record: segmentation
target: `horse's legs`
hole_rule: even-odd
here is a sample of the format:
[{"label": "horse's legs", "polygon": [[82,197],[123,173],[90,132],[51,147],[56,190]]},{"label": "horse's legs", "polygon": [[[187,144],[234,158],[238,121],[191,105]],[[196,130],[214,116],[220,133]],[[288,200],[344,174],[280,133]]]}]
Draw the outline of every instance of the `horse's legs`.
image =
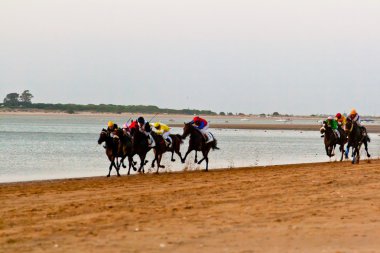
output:
[{"label": "horse's legs", "polygon": [[175,162],[175,159],[173,158],[174,154],[174,148],[171,152],[171,161],[174,162]]},{"label": "horse's legs", "polygon": [[146,164],[145,160],[146,154],[139,154],[140,160],[140,167],[138,171],[139,172],[145,173],[144,172],[144,165]]},{"label": "horse's legs", "polygon": [[365,150],[367,154],[367,157],[370,158],[371,156],[369,153],[368,148],[368,144],[367,140],[365,141],[364,142]]},{"label": "horse's legs", "polygon": [[348,142],[347,145],[345,153],[345,159],[348,159],[348,157],[350,145]]},{"label": "horse's legs", "polygon": [[197,163],[197,150],[195,150],[195,156],[194,163]]},{"label": "horse's legs", "polygon": [[114,159],[116,158],[112,157],[109,157],[110,163],[111,161],[109,168],[109,172],[107,176],[108,177],[110,177],[110,175],[112,168],[114,165]]},{"label": "horse's legs", "polygon": [[208,154],[210,149],[209,148],[205,150],[202,150],[203,158],[197,163],[200,164],[201,164],[201,163],[204,159],[206,162],[206,171],[208,171]]},{"label": "horse's legs", "polygon": [[133,165],[133,157],[132,156],[128,156],[129,165],[128,166],[128,174],[126,175],[130,175],[130,170]]},{"label": "horse's legs", "polygon": [[180,160],[182,161],[180,162],[185,163],[185,161],[188,155],[191,151],[192,151],[194,150],[189,148],[185,155],[183,159]]},{"label": "horse's legs", "polygon": [[160,164],[162,163],[161,162],[163,154],[161,153],[162,154],[158,155],[159,162],[158,167],[161,168],[165,168],[165,166]]},{"label": "horse's legs", "polygon": [[344,143],[339,145],[341,146],[339,148],[341,153],[341,157],[340,161],[343,161],[344,151]]}]

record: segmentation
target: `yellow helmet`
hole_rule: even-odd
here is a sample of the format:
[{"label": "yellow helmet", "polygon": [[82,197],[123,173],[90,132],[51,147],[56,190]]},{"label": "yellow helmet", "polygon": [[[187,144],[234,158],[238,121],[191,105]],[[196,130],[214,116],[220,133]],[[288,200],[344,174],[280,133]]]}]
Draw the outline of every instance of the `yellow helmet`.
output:
[{"label": "yellow helmet", "polygon": [[108,123],[108,127],[113,127],[114,126],[114,122],[113,121],[109,121]]},{"label": "yellow helmet", "polygon": [[161,125],[160,124],[159,122],[155,122],[153,125],[153,127],[157,128]]},{"label": "yellow helmet", "polygon": [[358,114],[357,113],[356,109],[352,109],[350,113],[352,115]]}]

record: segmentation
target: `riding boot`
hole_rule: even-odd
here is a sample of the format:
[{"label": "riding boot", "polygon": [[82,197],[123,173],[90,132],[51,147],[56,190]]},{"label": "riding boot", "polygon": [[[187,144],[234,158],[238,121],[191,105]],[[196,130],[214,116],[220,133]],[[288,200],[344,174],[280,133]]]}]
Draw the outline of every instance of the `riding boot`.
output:
[{"label": "riding boot", "polygon": [[207,138],[206,143],[209,143],[213,141],[213,137],[211,133],[208,132],[207,134]]},{"label": "riding boot", "polygon": [[155,142],[153,137],[149,134],[148,137],[148,141],[149,147],[153,148],[154,146],[155,148]]},{"label": "riding boot", "polygon": [[170,138],[168,138],[166,139],[167,145],[166,145],[169,149],[171,145],[172,144]]}]

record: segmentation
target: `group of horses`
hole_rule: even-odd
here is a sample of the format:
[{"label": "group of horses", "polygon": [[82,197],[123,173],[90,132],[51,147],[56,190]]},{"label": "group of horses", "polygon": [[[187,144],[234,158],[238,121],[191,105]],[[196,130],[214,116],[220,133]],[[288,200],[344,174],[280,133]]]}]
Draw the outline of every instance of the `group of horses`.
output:
[{"label": "group of horses", "polygon": [[[352,164],[359,163],[360,157],[360,150],[362,145],[364,144],[365,150],[368,158],[371,156],[368,151],[368,142],[370,142],[368,135],[364,129],[357,125],[357,123],[351,120],[347,120],[344,130],[341,126],[337,127],[341,137],[336,136],[333,130],[328,124],[326,119],[323,123],[320,131],[324,136],[324,141],[326,153],[330,158],[335,155],[335,148],[338,144],[341,155],[340,161],[344,160],[343,159],[343,155],[345,155],[345,158],[348,159],[348,154],[349,148],[352,148]],[[344,147],[347,143],[346,152]]]},{"label": "group of horses", "polygon": [[[182,163],[184,163],[188,155],[193,151],[195,151],[195,163],[201,164],[204,160],[206,163],[206,171],[208,171],[208,163],[209,161],[208,154],[211,149],[218,149],[216,139],[210,142],[206,143],[203,134],[190,123],[184,123],[183,134],[171,134],[172,144],[168,147],[162,135],[156,134],[153,130],[151,134],[156,144],[153,148],[149,147],[148,140],[148,136],[137,129],[131,129],[130,134],[124,134],[123,129],[117,129],[112,136],[106,129],[102,129],[98,140],[98,144],[106,143],[105,144],[106,155],[110,161],[108,177],[109,177],[112,169],[114,167],[119,177],[120,166],[126,167],[124,160],[128,157],[128,176],[130,173],[130,169],[136,170],[140,173],[144,173],[144,166],[149,162],[145,159],[147,154],[152,148],[154,153],[154,158],[151,164],[152,167],[157,166],[156,174],[159,172],[159,168],[165,168],[165,166],[161,164],[161,160],[164,153],[171,152],[171,161],[174,162],[174,152],[180,157]],[[188,149],[183,158],[180,151],[180,147],[184,140],[188,136],[190,136]],[[137,163],[133,159],[134,155],[138,155],[140,159],[140,164],[138,169],[136,167]],[[197,153],[198,151],[202,152],[203,158],[197,162]]]}]

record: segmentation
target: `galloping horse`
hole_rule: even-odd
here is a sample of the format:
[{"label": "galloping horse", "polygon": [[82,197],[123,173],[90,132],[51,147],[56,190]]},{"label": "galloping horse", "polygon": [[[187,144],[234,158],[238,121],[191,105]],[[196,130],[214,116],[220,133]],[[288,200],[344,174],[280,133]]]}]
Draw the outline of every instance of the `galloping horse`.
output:
[{"label": "galloping horse", "polygon": [[198,130],[190,123],[184,123],[185,125],[183,129],[183,132],[182,139],[184,139],[189,135],[190,135],[189,146],[187,151],[183,159],[182,158],[182,163],[185,163],[186,158],[191,151],[195,150],[196,152],[198,151],[202,151],[203,157],[197,164],[201,164],[205,159],[206,163],[206,171],[208,171],[208,154],[211,148],[214,150],[219,149],[217,146],[217,142],[215,138],[214,139],[214,140],[208,143],[207,144],[205,140],[202,133]]},{"label": "galloping horse", "polygon": [[132,155],[132,157],[137,154],[140,158],[140,166],[138,170],[138,172],[140,172],[144,173],[144,166],[148,161],[145,160],[147,154],[150,149],[148,142],[148,137],[137,129],[131,129],[131,135],[133,136],[132,143],[133,150]]},{"label": "galloping horse", "polygon": [[99,145],[104,142],[105,142],[105,144],[106,154],[111,163],[110,162],[109,171],[107,177],[110,177],[110,172],[111,174],[112,167],[115,167],[117,174],[117,176],[120,176],[119,172],[120,166],[116,160],[116,165],[115,163],[115,159],[117,156],[117,152],[118,146],[114,139],[109,134],[106,129],[102,129],[102,130],[99,137],[98,142]]},{"label": "galloping horse", "polygon": [[362,144],[364,143],[365,148],[367,155],[368,159],[371,156],[368,151],[368,142],[370,142],[370,137],[369,139],[368,135],[364,135],[362,131],[358,125],[354,122],[351,120],[347,120],[346,127],[346,131],[348,135],[348,145],[352,147],[353,152],[352,155],[353,157],[352,164],[357,163],[359,163],[360,157],[360,149]]},{"label": "galloping horse", "polygon": [[119,168],[121,164],[125,169],[124,160],[127,156],[128,157],[129,165],[128,170],[128,174],[126,175],[130,175],[130,170],[132,166],[135,171],[137,171],[136,170],[135,166],[134,168],[135,162],[133,162],[133,151],[132,140],[130,136],[125,134],[124,134],[122,129],[116,129],[116,134],[114,138],[114,142],[116,143],[117,147],[117,154],[121,157]]},{"label": "galloping horse", "polygon": [[322,126],[320,130],[321,134],[324,134],[324,140],[325,148],[327,156],[331,157],[334,156],[334,152],[336,145],[339,145],[339,149],[341,153],[341,156],[340,161],[344,160],[343,159],[344,150],[344,146],[347,141],[347,137],[343,130],[337,129],[340,133],[340,138],[338,138],[335,134],[333,130],[329,125],[328,127],[327,121],[324,121]]},{"label": "galloping horse", "polygon": [[167,147],[163,137],[162,135],[159,135],[153,132],[151,133],[155,141],[156,145],[153,149],[154,149],[155,157],[153,161],[152,162],[152,167],[154,167],[156,160],[157,162],[157,169],[156,173],[158,173],[160,167],[161,168],[165,168],[165,166],[160,164],[161,162],[162,157],[163,153],[167,152],[171,152],[172,153],[171,160],[173,163],[175,160],[173,157],[175,152],[180,158],[182,160],[181,152],[180,151],[180,147],[181,143],[183,143],[181,136],[182,135],[176,134],[177,135],[171,134],[170,136],[172,140],[172,143],[170,147]]}]

